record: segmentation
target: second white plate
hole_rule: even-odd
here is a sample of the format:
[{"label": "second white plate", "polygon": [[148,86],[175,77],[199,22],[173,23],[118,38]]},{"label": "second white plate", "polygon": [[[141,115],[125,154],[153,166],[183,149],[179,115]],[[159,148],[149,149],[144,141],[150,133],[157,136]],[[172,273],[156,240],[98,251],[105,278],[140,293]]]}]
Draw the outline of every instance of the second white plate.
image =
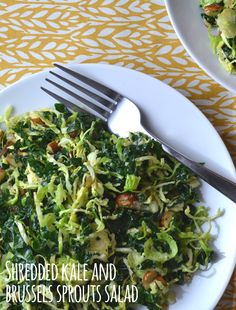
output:
[{"label": "second white plate", "polygon": [[207,74],[224,87],[232,92],[236,93],[236,75],[231,75],[224,70],[218,59],[214,54],[210,46],[210,41],[208,37],[208,31],[206,26],[205,26],[200,14],[201,14],[199,5],[200,1],[198,0],[165,0],[166,5],[170,19],[179,38],[187,51],[190,55]]}]

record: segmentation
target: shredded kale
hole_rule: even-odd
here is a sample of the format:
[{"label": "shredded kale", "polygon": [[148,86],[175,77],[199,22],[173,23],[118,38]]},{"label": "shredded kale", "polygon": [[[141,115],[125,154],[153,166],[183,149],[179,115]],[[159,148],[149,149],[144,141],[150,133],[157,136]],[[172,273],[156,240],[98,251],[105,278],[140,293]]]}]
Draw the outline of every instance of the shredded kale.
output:
[{"label": "shredded kale", "polygon": [[[29,309],[33,310],[52,309],[46,304],[33,303],[29,300],[22,304],[12,303],[6,304],[5,297],[6,285],[12,283],[6,276],[5,257],[13,263],[30,263],[55,262],[59,267],[65,262],[69,264],[74,263],[87,264],[91,271],[95,263],[105,265],[112,263],[117,267],[117,276],[112,285],[137,285],[139,292],[138,303],[144,305],[149,309],[158,310],[175,301],[173,297],[174,286],[187,283],[196,271],[207,268],[214,258],[214,253],[210,232],[211,222],[216,218],[210,218],[207,207],[195,205],[199,200],[199,181],[190,171],[164,152],[159,144],[140,133],[133,133],[126,139],[110,134],[102,122],[86,114],[72,113],[60,104],[56,104],[54,109],[46,109],[8,118],[6,130],[0,139],[2,150],[0,158],[0,250],[1,263],[0,284],[0,308],[11,310]],[[100,284],[102,300],[96,305],[91,302],[79,305],[84,309],[128,309],[132,306],[127,302],[121,306],[118,302],[105,303],[105,286],[110,281],[102,279]],[[59,303],[52,301],[53,309],[77,310],[77,306],[72,303]],[[55,288],[57,284],[66,284],[60,278],[51,283]],[[146,279],[149,272],[155,275],[151,282]],[[203,225],[209,225],[209,231],[203,230]],[[14,284],[24,285],[25,281]],[[45,286],[50,285],[41,281]]]}]

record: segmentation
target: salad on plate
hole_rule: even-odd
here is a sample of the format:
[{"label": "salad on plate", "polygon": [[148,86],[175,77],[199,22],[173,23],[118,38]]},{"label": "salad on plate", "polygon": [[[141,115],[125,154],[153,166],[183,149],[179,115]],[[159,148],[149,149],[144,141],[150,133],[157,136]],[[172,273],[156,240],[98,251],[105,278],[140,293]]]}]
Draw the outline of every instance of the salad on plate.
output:
[{"label": "salad on plate", "polygon": [[200,5],[203,11],[202,15],[205,22],[209,30],[209,37],[211,42],[211,46],[214,52],[218,56],[219,60],[224,67],[229,73],[236,74],[236,0],[200,0]]},{"label": "salad on plate", "polygon": [[[189,170],[163,151],[161,145],[140,133],[133,133],[127,138],[120,138],[110,133],[102,122],[90,115],[71,112],[60,104],[56,104],[54,109],[44,109],[17,116],[11,116],[11,110],[7,109],[1,120],[3,126],[0,132],[0,282],[0,308],[6,310],[41,310],[52,309],[56,310],[99,309],[130,309],[136,307],[125,298],[127,286],[136,286],[138,293],[136,303],[153,310],[164,309],[176,301],[175,287],[190,282],[196,272],[209,268],[214,259],[213,238],[210,232],[213,220],[222,214],[219,210],[215,217],[210,217],[207,208],[199,203],[199,181]],[[20,280],[10,278],[6,267],[9,262],[13,264],[54,264],[60,272],[63,263],[70,267],[74,264],[87,266],[86,280],[63,280],[59,273],[57,278],[50,281],[24,278]],[[74,303],[67,295],[64,301],[56,299],[60,291],[56,288],[62,284],[70,286],[73,293],[82,288],[88,294],[87,302]],[[117,269],[116,277],[112,280],[104,276],[96,282],[90,274],[96,264],[105,268],[110,263]],[[113,291],[119,287],[121,297],[118,301],[112,300],[106,301],[106,293]],[[9,301],[6,297],[6,288],[12,285],[18,288],[14,299]],[[44,303],[32,302],[39,285],[45,288],[37,294],[42,295]],[[88,287],[93,285],[99,301],[92,300]],[[31,288],[25,296],[23,288],[26,284]],[[50,300],[49,289],[54,297]]]}]

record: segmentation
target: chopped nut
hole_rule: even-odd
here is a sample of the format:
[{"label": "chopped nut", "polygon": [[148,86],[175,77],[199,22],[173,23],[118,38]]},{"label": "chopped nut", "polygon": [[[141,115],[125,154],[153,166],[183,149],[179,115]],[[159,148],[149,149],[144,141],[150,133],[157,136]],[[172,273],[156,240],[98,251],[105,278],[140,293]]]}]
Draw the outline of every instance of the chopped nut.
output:
[{"label": "chopped nut", "polygon": [[46,125],[43,120],[39,117],[32,117],[31,120],[34,124],[36,124],[44,126]]},{"label": "chopped nut", "polygon": [[13,143],[14,142],[10,140],[9,139],[3,147],[1,151],[0,152],[0,156],[4,155],[7,151],[10,145],[11,146]]},{"label": "chopped nut", "polygon": [[162,276],[158,275],[156,271],[147,271],[144,275],[142,280],[144,288],[147,289],[149,288],[150,284],[157,281],[161,282],[164,286],[167,286],[167,282],[166,281]]},{"label": "chopped nut", "polygon": [[156,271],[148,271],[144,274],[143,279],[143,284],[146,285],[152,283],[158,275]]},{"label": "chopped nut", "polygon": [[0,181],[1,183],[4,179],[6,175],[6,173],[4,169],[2,168],[0,168]]},{"label": "chopped nut", "polygon": [[49,143],[48,142],[47,148],[48,152],[53,153],[55,153],[59,151],[60,147],[57,141],[53,141]]},{"label": "chopped nut", "polygon": [[135,201],[136,201],[136,196],[134,194],[128,193],[123,193],[125,194],[121,194],[116,197],[116,202],[117,206],[122,207],[129,207],[133,206]]},{"label": "chopped nut", "polygon": [[78,135],[78,131],[76,130],[71,132],[70,131],[69,135],[72,139],[76,138]]},{"label": "chopped nut", "polygon": [[158,275],[154,280],[156,283],[156,281],[160,282],[165,286],[167,286],[168,285],[166,281],[162,276]]},{"label": "chopped nut", "polygon": [[208,5],[204,7],[204,13],[208,16],[217,16],[217,14],[218,14],[222,11],[224,7],[222,5],[218,4],[210,4],[212,5]]},{"label": "chopped nut", "polygon": [[173,212],[171,211],[166,211],[162,216],[159,222],[159,225],[164,228],[167,228],[169,225],[173,215]]},{"label": "chopped nut", "polygon": [[16,162],[13,154],[12,153],[8,153],[10,154],[7,154],[6,159],[7,163],[11,166],[14,167],[18,167],[17,163]]}]

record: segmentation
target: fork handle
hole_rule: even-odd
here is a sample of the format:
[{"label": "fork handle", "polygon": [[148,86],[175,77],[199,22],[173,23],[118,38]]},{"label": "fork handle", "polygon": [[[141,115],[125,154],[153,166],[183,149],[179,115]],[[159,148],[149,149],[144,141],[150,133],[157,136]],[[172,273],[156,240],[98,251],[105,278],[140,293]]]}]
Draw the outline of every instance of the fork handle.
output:
[{"label": "fork handle", "polygon": [[210,185],[222,193],[233,201],[236,202],[236,183],[218,174],[199,163],[196,162],[188,158],[184,155],[180,153],[173,148],[162,141],[160,139],[144,128],[148,135],[159,142],[161,144],[164,151],[171,155],[185,166],[187,167],[193,172]]}]

